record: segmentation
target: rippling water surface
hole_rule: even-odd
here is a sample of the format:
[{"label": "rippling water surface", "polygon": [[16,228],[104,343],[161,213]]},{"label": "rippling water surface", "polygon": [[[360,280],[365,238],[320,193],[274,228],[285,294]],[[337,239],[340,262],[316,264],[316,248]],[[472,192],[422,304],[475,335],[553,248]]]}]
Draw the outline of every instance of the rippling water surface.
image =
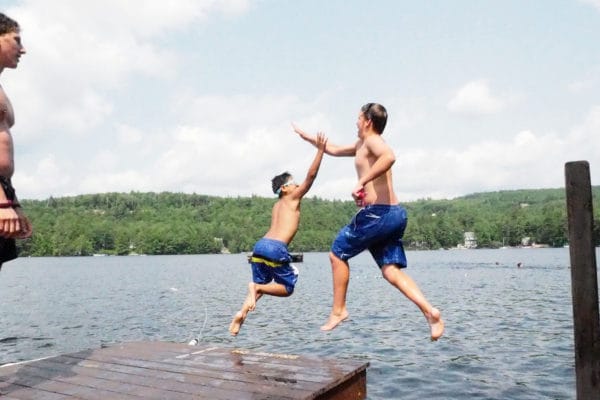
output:
[{"label": "rippling water surface", "polygon": [[19,259],[6,264],[0,273],[0,364],[77,351],[125,341],[154,340],[185,342],[196,336],[202,342],[269,352],[355,359],[371,363],[367,373],[368,399],[571,399],[575,397],[572,309],[568,249],[509,249],[488,250],[409,252],[409,272],[432,303],[441,309],[446,323],[446,335],[438,342],[430,342],[427,324],[417,308],[380,277],[380,272],[366,253],[352,260],[348,305],[351,319],[330,333],[319,332],[319,327],[327,318],[331,303],[331,273],[326,253],[306,253],[300,268],[300,278],[294,296],[285,299],[268,297],[262,298],[236,338],[230,337],[227,330],[232,315],[241,306],[251,271],[243,255],[59,258],[39,258]]}]

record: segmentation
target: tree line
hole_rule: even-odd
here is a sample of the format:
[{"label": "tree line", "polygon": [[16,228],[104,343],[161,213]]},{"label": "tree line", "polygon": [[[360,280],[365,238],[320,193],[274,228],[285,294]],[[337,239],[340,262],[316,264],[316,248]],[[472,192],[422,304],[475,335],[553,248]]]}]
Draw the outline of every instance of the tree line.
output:
[{"label": "tree line", "polygon": [[[17,242],[22,256],[84,256],[96,254],[118,255],[137,254],[203,254],[229,251],[234,253],[251,251],[253,245],[267,230],[270,224],[271,208],[276,199],[255,196],[247,197],[225,198],[204,195],[166,192],[160,193],[131,192],[93,194],[38,200],[21,200],[22,204],[34,227],[33,238]],[[479,193],[448,200],[425,199],[404,203],[409,216],[404,242],[407,249],[432,249],[456,247],[464,242],[464,232],[474,232],[479,247],[490,248],[520,245],[523,238],[528,237],[533,242],[559,248],[568,242],[565,189],[538,189]],[[300,228],[289,249],[294,252],[327,251],[338,230],[353,216],[357,209],[352,201],[326,200],[316,197],[303,199]],[[598,202],[600,187],[593,187],[596,244],[600,245]]]}]

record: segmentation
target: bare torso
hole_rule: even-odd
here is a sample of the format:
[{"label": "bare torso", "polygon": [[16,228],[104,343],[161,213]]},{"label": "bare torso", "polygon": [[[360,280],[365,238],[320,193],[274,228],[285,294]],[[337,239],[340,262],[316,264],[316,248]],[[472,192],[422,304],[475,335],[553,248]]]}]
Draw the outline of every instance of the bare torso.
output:
[{"label": "bare torso", "polygon": [[266,238],[278,240],[288,244],[292,241],[298,229],[300,217],[300,199],[291,199],[283,197],[276,202],[272,210],[272,218],[270,228],[264,237]]},{"label": "bare torso", "polygon": [[10,130],[14,123],[14,114],[12,106],[3,89],[0,86],[0,175],[8,178],[12,177],[14,170],[14,157],[13,142]]},{"label": "bare torso", "polygon": [[[377,177],[364,185],[366,196],[364,200],[366,204],[377,204],[394,205],[399,204],[393,188],[392,171],[390,167],[384,174]],[[367,140],[375,140],[382,141],[381,137],[374,137],[372,138],[358,141],[356,146],[355,159],[355,165],[357,173],[359,179],[365,175],[371,168],[377,159],[376,155],[371,152],[367,144]],[[388,148],[386,144],[383,145]]]}]

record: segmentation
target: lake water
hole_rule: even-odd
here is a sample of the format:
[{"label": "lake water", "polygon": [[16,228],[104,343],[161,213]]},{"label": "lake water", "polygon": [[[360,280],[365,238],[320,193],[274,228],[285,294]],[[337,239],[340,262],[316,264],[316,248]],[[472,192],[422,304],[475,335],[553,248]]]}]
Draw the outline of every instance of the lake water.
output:
[{"label": "lake water", "polygon": [[409,266],[407,270],[433,304],[441,309],[446,323],[446,334],[439,342],[430,342],[428,326],[417,308],[383,279],[367,253],[352,259],[348,304],[351,319],[332,332],[325,333],[318,330],[329,314],[331,302],[331,273],[326,253],[305,253],[296,292],[289,298],[263,297],[235,339],[227,331],[231,318],[245,297],[250,271],[244,255],[220,255],[63,258],[24,258],[5,264],[0,273],[0,364],[72,352],[125,341],[158,340],[186,343],[197,336],[201,342],[268,352],[354,359],[371,363],[367,373],[368,399],[575,399],[575,380],[572,308],[568,249],[508,249],[504,250],[426,251],[408,252]]}]

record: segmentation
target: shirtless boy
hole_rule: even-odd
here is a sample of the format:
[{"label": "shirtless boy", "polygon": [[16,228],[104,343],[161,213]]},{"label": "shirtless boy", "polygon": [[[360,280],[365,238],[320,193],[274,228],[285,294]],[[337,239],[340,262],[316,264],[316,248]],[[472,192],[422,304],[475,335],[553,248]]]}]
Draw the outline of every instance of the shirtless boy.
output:
[{"label": "shirtless boy", "polygon": [[[14,170],[14,148],[10,128],[14,125],[15,119],[12,106],[2,87],[0,85],[0,268],[4,262],[17,258],[15,238],[26,238],[31,236],[31,224],[19,205],[11,180]],[[0,75],[5,68],[16,69],[21,55],[26,53],[21,41],[19,24],[0,12]]]},{"label": "shirtless boy", "polygon": [[288,297],[293,293],[298,276],[298,272],[290,263],[291,257],[288,251],[288,245],[293,239],[298,229],[300,217],[301,200],[310,189],[317,175],[323,156],[327,141],[324,135],[319,133],[313,141],[318,150],[306,176],[305,180],[300,184],[295,183],[293,177],[287,172],[272,178],[272,191],[280,197],[272,209],[271,225],[267,233],[255,244],[251,258],[253,281],[249,283],[247,296],[240,310],[234,316],[229,328],[230,333],[235,336],[239,331],[249,312],[255,309],[257,302],[264,294],[281,297]]},{"label": "shirtless boy", "polygon": [[[345,305],[350,272],[348,260],[365,250],[369,250],[381,270],[383,277],[419,307],[429,324],[431,339],[436,340],[443,335],[444,325],[440,312],[429,303],[417,285],[403,270],[407,265],[402,239],[407,220],[406,210],[399,204],[393,188],[392,173],[391,168],[395,161],[394,152],[381,137],[387,121],[387,112],[382,105],[375,103],[368,103],[361,108],[357,122],[358,138],[354,143],[338,146],[331,143],[326,144],[325,153],[333,156],[354,157],[358,180],[351,193],[357,205],[361,208],[348,225],[342,228],[333,242],[329,256],[333,275],[333,306],[328,320],[320,329],[326,331],[331,330],[350,316]],[[317,138],[308,134],[296,126],[295,131],[303,139],[315,145],[318,143]]]}]

